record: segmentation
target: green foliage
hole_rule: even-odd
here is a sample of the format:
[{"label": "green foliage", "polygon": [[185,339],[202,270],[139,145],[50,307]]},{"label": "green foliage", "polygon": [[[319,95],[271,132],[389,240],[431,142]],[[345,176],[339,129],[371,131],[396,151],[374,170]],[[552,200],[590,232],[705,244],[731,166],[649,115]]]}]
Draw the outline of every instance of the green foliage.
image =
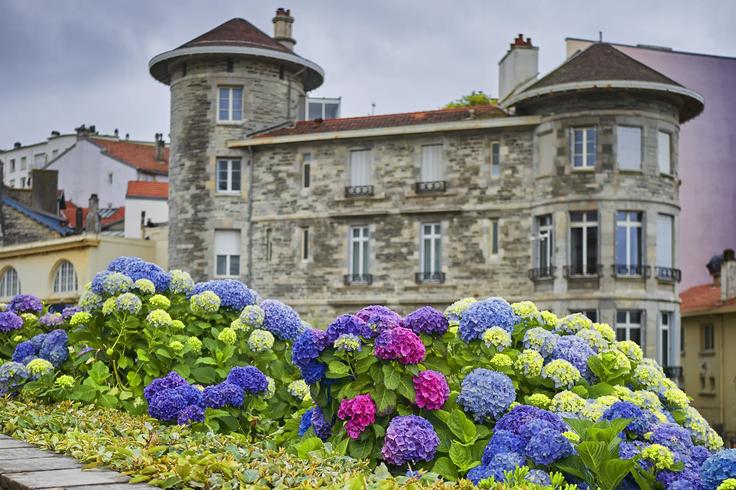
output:
[{"label": "green foliage", "polygon": [[454,101],[447,104],[444,108],[456,108],[483,105],[495,104],[498,101],[482,91],[473,91],[469,94],[465,95]]}]

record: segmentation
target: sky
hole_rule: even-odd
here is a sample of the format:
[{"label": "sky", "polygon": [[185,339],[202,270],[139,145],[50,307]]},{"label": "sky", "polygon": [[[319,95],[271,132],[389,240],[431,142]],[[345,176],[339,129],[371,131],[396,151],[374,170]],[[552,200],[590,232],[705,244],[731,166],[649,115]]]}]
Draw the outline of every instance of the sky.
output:
[{"label": "sky", "polygon": [[322,66],[326,73],[324,86],[310,93],[314,96],[342,97],[342,116],[369,115],[375,102],[375,114],[437,108],[475,89],[496,96],[498,63],[516,34],[522,33],[540,47],[540,73],[546,73],[564,61],[566,36],[596,39],[601,30],[604,41],[667,46],[677,50],[736,56],[736,1],[624,0],[601,2],[593,0],[527,0],[514,2],[490,0],[381,0],[357,1],[339,0],[278,0],[0,0],[0,149],[11,148],[14,142],[29,144],[47,139],[53,129],[66,133],[83,123],[109,134],[116,128],[133,139],[152,140],[157,132],[169,135],[169,89],[148,74],[148,61],[157,54],[170,50],[234,17],[243,17],[270,35],[276,7],[290,8],[295,19],[296,52]]}]

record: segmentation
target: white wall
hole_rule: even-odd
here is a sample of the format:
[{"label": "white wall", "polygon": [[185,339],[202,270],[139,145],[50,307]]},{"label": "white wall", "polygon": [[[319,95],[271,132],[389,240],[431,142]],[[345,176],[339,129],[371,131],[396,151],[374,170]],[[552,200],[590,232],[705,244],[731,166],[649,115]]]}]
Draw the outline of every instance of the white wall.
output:
[{"label": "white wall", "polygon": [[[11,149],[4,152],[0,152],[0,158],[4,163],[3,176],[3,180],[6,185],[16,188],[21,188],[21,179],[25,178],[25,184],[24,188],[29,188],[28,179],[31,169],[34,168],[34,159],[37,154],[45,154],[46,158],[45,162],[49,162],[74,144],[77,139],[76,135],[69,134],[56,137],[51,137],[47,141],[15,149]],[[26,157],[26,169],[21,169],[22,157]],[[12,161],[15,160],[15,170],[12,169]]]},{"label": "white wall", "polygon": [[127,238],[143,238],[140,225],[141,219],[141,212],[145,211],[146,215],[146,223],[149,219],[154,223],[164,223],[168,222],[168,200],[161,199],[127,198],[125,201],[125,219],[124,236]]}]

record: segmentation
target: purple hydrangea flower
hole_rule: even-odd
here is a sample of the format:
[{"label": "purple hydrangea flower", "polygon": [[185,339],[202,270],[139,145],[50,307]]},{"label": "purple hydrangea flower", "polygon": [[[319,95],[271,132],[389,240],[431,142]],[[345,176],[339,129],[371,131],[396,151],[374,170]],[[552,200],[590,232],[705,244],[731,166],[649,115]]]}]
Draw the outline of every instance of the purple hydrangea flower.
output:
[{"label": "purple hydrangea flower", "polygon": [[155,378],[144,390],[144,397],[149,404],[150,404],[153,398],[160,393],[176,387],[188,384],[186,380],[174,371],[172,371],[162,378]]},{"label": "purple hydrangea flower", "polygon": [[34,346],[30,341],[24,341],[17,345],[12,356],[12,361],[25,365],[33,359],[37,357],[37,350]]},{"label": "purple hydrangea flower", "polygon": [[369,339],[373,336],[373,331],[367,323],[355,315],[344,314],[336,318],[328,327],[326,331],[326,341],[331,344],[342,335],[346,334],[350,334]]},{"label": "purple hydrangea flower", "polygon": [[312,410],[311,425],[314,430],[315,434],[321,439],[325,442],[332,434],[332,423],[327,421],[322,410],[319,406],[315,406]]},{"label": "purple hydrangea flower", "polygon": [[632,459],[639,454],[641,450],[645,445],[645,443],[641,441],[629,441],[625,440],[620,443],[619,448],[619,458],[624,459]]},{"label": "purple hydrangea flower", "polygon": [[265,375],[257,368],[253,366],[243,366],[239,367],[233,367],[230,371],[226,379],[226,382],[236,385],[246,392],[251,394],[258,393],[263,393],[267,391],[268,387],[268,381]]},{"label": "purple hydrangea flower", "polygon": [[383,331],[388,330],[400,326],[404,326],[402,319],[396,312],[382,305],[372,305],[363,308],[353,315],[367,323],[373,332],[371,338]]},{"label": "purple hydrangea flower", "polygon": [[26,313],[32,313],[37,315],[41,313],[43,309],[42,301],[36,296],[28,294],[19,294],[12,298],[8,305],[8,310],[17,314]]},{"label": "purple hydrangea flower", "polygon": [[60,314],[54,313],[47,313],[39,318],[39,323],[45,327],[49,328],[56,327],[61,325],[65,322],[63,318]]},{"label": "purple hydrangea flower", "polygon": [[397,360],[403,364],[416,364],[424,360],[426,353],[426,349],[421,340],[413,331],[403,327],[396,327],[395,329],[382,331],[375,340],[374,349],[375,356],[383,360]]},{"label": "purple hydrangea flower", "polygon": [[229,406],[238,407],[242,406],[244,401],[244,390],[239,386],[228,382],[224,382],[218,384],[206,387],[203,393],[203,403],[205,407],[218,409]]},{"label": "purple hydrangea flower", "polygon": [[463,341],[468,342],[481,338],[482,334],[489,328],[496,326],[500,327],[510,334],[513,332],[514,325],[519,321],[512,308],[506,301],[500,298],[488,298],[471,304],[461,317],[458,333]]},{"label": "purple hydrangea flower", "polygon": [[194,289],[188,294],[191,296],[207,291],[212,291],[221,299],[221,308],[229,308],[240,312],[246,306],[256,304],[256,298],[255,293],[244,284],[238,280],[226,279],[220,280],[212,280],[195,284]]},{"label": "purple hydrangea flower", "polygon": [[40,350],[48,334],[43,333],[45,334],[39,334],[33,337],[29,340],[36,350],[36,351]]},{"label": "purple hydrangea flower", "polygon": [[488,465],[496,454],[513,452],[522,454],[527,443],[524,440],[512,432],[507,430],[496,430],[485,448],[481,461],[483,465]]},{"label": "purple hydrangea flower", "polygon": [[23,327],[24,323],[23,319],[15,313],[11,311],[4,311],[0,313],[0,332],[10,332],[19,329]]},{"label": "purple hydrangea flower", "polygon": [[588,358],[596,354],[586,340],[581,337],[573,335],[565,335],[558,338],[554,349],[551,356],[552,359],[562,359],[567,361],[577,368],[581,375],[585,377],[589,376],[588,363]]},{"label": "purple hydrangea flower", "polygon": [[65,307],[62,311],[62,316],[63,320],[68,322],[75,313],[83,311],[82,310],[82,308],[78,306],[67,306],[69,307]]},{"label": "purple hydrangea flower", "polygon": [[152,417],[165,422],[169,422],[176,421],[179,413],[189,405],[183,393],[170,389],[172,390],[166,390],[157,394],[149,401],[148,414]]},{"label": "purple hydrangea flower", "polygon": [[637,435],[642,436],[646,433],[651,431],[654,425],[651,413],[640,408],[630,402],[622,401],[618,401],[611,405],[601,416],[601,420],[631,419],[631,423],[624,429]]},{"label": "purple hydrangea flower", "polygon": [[507,410],[516,397],[516,393],[511,378],[502,373],[482,368],[476,368],[465,377],[461,384],[461,391],[457,401],[477,422],[482,422],[488,418],[496,419]]},{"label": "purple hydrangea flower", "polygon": [[526,446],[525,452],[532,461],[538,465],[549,465],[572,454],[573,450],[573,446],[567,438],[559,432],[549,428],[545,428],[534,432]]},{"label": "purple hydrangea flower", "polygon": [[300,369],[303,378],[306,383],[311,385],[316,383],[322,380],[325,376],[327,368],[324,364],[318,361],[310,361],[306,366]]},{"label": "purple hydrangea flower", "polygon": [[431,335],[442,335],[449,329],[449,322],[443,313],[429,306],[424,306],[407,315],[404,319],[404,326],[419,334],[423,333]]},{"label": "purple hydrangea flower", "polygon": [[262,301],[259,305],[263,311],[264,315],[263,322],[263,328],[269,331],[279,339],[293,341],[297,339],[304,329],[300,318],[296,311],[287,305],[277,300],[269,299]]},{"label": "purple hydrangea flower", "polygon": [[182,425],[190,425],[194,423],[200,422],[204,422],[205,418],[205,414],[204,410],[201,406],[197,405],[190,405],[182,410],[179,414],[177,418],[177,424]]},{"label": "purple hydrangea flower", "polygon": [[664,446],[677,453],[690,455],[693,448],[692,440],[689,431],[676,424],[667,423],[656,426],[649,438],[649,442],[653,444],[659,444]]},{"label": "purple hydrangea flower", "polygon": [[565,423],[559,415],[540,408],[528,405],[517,405],[498,420],[495,426],[495,431],[506,430],[518,435],[521,433],[521,428],[528,423],[537,419],[541,419],[551,423],[555,430],[559,432],[563,432],[569,430]]},{"label": "purple hydrangea flower", "polygon": [[386,430],[383,447],[381,453],[384,460],[393,465],[400,466],[406,463],[415,463],[423,461],[432,461],[440,441],[431,423],[422,417],[414,415],[393,417]]}]

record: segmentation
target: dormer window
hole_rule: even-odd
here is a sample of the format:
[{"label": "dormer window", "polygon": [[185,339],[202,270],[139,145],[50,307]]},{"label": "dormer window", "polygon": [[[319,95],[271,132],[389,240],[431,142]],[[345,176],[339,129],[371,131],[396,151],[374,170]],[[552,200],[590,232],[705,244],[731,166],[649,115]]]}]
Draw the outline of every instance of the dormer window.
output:
[{"label": "dormer window", "polygon": [[218,89],[218,121],[227,123],[234,122],[239,122],[243,120],[243,88],[239,86],[220,86]]},{"label": "dormer window", "polygon": [[573,128],[571,131],[571,162],[574,169],[587,169],[595,167],[597,160],[596,144],[597,136],[597,132],[595,127],[590,127],[586,128]]}]

